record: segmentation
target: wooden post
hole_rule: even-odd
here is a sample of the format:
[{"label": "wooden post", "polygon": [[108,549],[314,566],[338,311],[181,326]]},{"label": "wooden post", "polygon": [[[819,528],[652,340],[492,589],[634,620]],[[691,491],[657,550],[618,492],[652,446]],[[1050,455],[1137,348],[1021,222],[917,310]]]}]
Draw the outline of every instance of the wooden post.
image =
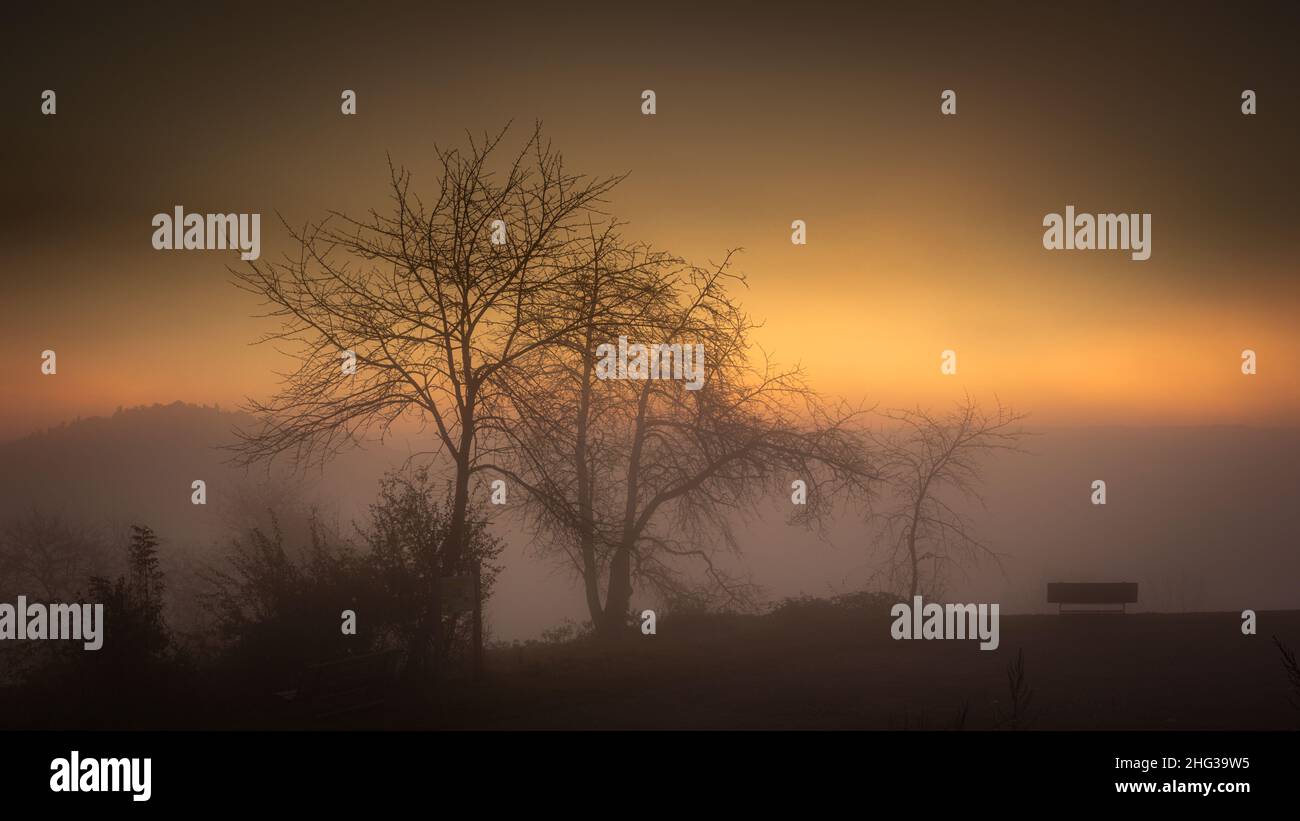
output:
[{"label": "wooden post", "polygon": [[473,644],[473,679],[475,684],[481,684],[483,676],[482,616],[481,564],[476,563],[473,572],[474,587],[472,640]]}]

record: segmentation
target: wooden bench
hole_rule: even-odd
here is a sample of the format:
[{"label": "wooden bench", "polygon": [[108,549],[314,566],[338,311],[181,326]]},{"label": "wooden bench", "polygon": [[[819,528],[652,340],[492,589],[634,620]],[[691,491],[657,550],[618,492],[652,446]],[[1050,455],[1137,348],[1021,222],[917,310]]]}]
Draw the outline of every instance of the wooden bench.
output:
[{"label": "wooden bench", "polygon": [[[1058,614],[1125,614],[1127,603],[1135,603],[1138,599],[1138,583],[1072,583],[1056,582],[1047,584],[1047,602],[1058,604]],[[1084,607],[1066,609],[1067,605]],[[1108,605],[1100,609],[1099,605]]]},{"label": "wooden bench", "polygon": [[323,718],[367,709],[383,704],[395,679],[399,654],[395,649],[347,657],[310,666],[304,670],[298,689],[275,693],[281,698],[297,705],[315,718]]}]

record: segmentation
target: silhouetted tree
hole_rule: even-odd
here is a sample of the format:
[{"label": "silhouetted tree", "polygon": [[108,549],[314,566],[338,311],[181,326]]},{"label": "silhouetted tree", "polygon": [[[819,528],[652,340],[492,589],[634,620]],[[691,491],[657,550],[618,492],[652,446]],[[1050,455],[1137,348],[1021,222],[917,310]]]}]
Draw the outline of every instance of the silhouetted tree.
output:
[{"label": "silhouetted tree", "polygon": [[[436,448],[453,466],[451,509],[439,557],[445,575],[466,552],[471,475],[494,446],[484,433],[500,426],[484,426],[507,410],[497,389],[500,371],[568,333],[570,325],[552,310],[576,273],[590,266],[589,246],[581,240],[603,218],[599,205],[621,177],[592,179],[569,172],[537,127],[499,176],[494,165],[505,131],[477,142],[471,137],[467,151],[434,149],[441,168],[438,184],[427,199],[411,191],[409,173],[390,168],[391,205],[357,220],[338,213],[292,234],[300,250],[282,262],[256,261],[234,272],[239,285],[265,299],[270,315],[282,319],[282,327],[262,339],[293,347],[300,360],[271,401],[251,405],[265,422],[259,430],[244,432],[238,453],[245,462],[286,454],[298,460],[324,460],[368,433],[383,433],[402,415],[413,416],[432,430]],[[345,373],[341,357],[348,350],[356,355],[356,374]]]},{"label": "silhouetted tree", "polygon": [[107,549],[100,538],[67,522],[60,515],[33,509],[8,521],[0,531],[0,593],[9,598],[18,594],[41,597],[49,601],[69,600],[81,586],[88,575],[101,572],[107,563]]},{"label": "silhouetted tree", "polygon": [[983,459],[995,451],[1017,451],[1024,432],[1016,426],[1025,417],[999,405],[994,412],[986,412],[969,395],[950,413],[941,416],[921,409],[885,412],[893,427],[876,434],[875,441],[891,497],[891,506],[873,515],[881,524],[886,539],[884,573],[891,587],[906,591],[909,599],[921,592],[936,593],[948,570],[986,559],[997,561],[997,553],[972,533],[966,518],[951,503],[950,493],[983,502],[978,489]]},{"label": "silhouetted tree", "polygon": [[[173,642],[161,599],[165,579],[158,562],[158,540],[147,526],[133,526],[124,551],[127,571],[112,579],[98,575],[88,579],[88,590],[75,596],[83,602],[103,607],[100,648],[90,652],[77,642],[54,642],[40,668],[31,670],[25,684],[29,700],[38,693],[42,717],[33,717],[37,723],[56,726],[137,728],[157,722],[166,723],[179,712],[192,706],[192,669],[188,655]],[[54,711],[44,704],[60,705]]]},{"label": "silhouetted tree", "polygon": [[[715,561],[720,548],[737,549],[732,535],[737,513],[754,512],[765,491],[788,494],[792,478],[808,481],[811,505],[800,512],[812,520],[831,497],[850,487],[863,492],[873,475],[862,440],[850,426],[854,413],[826,407],[805,384],[799,371],[751,365],[748,332],[753,326],[728,290],[744,280],[729,270],[731,255],[709,270],[642,247],[623,245],[615,234],[592,236],[593,266],[580,277],[563,312],[578,319],[574,328],[553,345],[508,372],[511,403],[510,449],[492,467],[528,490],[533,523],[546,548],[565,558],[583,581],[588,609],[599,634],[617,636],[627,625],[633,588],[642,585],[673,604],[747,604],[753,588]],[[642,344],[703,345],[705,383],[694,391],[681,379],[606,379],[598,372],[599,345],[616,343],[620,334]],[[703,569],[704,584],[694,583],[691,567]]]},{"label": "silhouetted tree", "polygon": [[132,594],[134,607],[148,615],[161,625],[163,596],[165,584],[158,557],[158,541],[152,529],[147,526],[132,525],[131,529],[132,533],[128,550],[129,554],[128,564],[130,575],[129,588]]},{"label": "silhouetted tree", "polygon": [[160,568],[158,556],[159,542],[149,526],[132,525],[127,550],[127,573],[113,581],[103,577],[92,577],[89,581],[90,600],[104,605],[105,617],[104,658],[110,658],[125,666],[163,653],[171,642],[163,610],[164,575]]},{"label": "silhouetted tree", "polygon": [[[495,563],[503,544],[487,531],[486,521],[474,514],[480,509],[471,505],[467,522],[467,546],[454,561],[442,556],[451,522],[452,498],[440,499],[426,467],[406,471],[389,473],[381,482],[379,498],[370,508],[370,521],[359,530],[369,549],[362,560],[375,575],[382,600],[371,615],[382,628],[391,632],[408,653],[410,673],[419,674],[427,654],[423,651],[433,637],[427,603],[434,598],[441,574],[480,574],[480,594],[484,602],[490,595],[500,568]],[[448,658],[469,644],[471,623],[463,614],[447,614],[438,652]]]}]

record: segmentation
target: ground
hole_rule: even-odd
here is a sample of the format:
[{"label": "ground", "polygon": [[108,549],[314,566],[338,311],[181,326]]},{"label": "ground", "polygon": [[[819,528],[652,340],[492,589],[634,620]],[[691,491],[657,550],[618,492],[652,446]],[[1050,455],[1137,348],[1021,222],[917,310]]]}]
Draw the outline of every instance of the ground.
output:
[{"label": "ground", "polygon": [[[978,641],[892,640],[887,602],[877,599],[850,605],[807,598],[763,615],[662,616],[655,636],[631,635],[626,646],[613,650],[589,638],[494,647],[487,653],[484,680],[476,685],[462,673],[436,692],[426,685],[393,684],[380,699],[365,695],[367,707],[321,718],[318,711],[274,696],[284,685],[255,669],[244,673],[201,665],[111,686],[74,676],[0,695],[0,725],[11,728],[350,729],[1032,729],[1295,730],[1300,726],[1300,690],[1293,690],[1273,635],[1300,651],[1300,611],[1260,611],[1257,635],[1242,635],[1240,613],[1143,614],[1098,616],[1012,615],[1000,619],[1000,647],[981,651]],[[1023,658],[1022,709],[1013,709],[1009,670]]]},{"label": "ground", "polygon": [[1258,635],[1242,635],[1239,613],[1149,614],[1114,616],[1004,616],[999,649],[984,652],[972,641],[893,641],[887,614],[810,608],[781,618],[713,617],[662,622],[656,636],[638,636],[626,657],[610,656],[591,644],[547,645],[492,652],[485,686],[447,697],[439,726],[502,728],[816,728],[988,728],[1006,725],[1010,706],[1008,667],[1023,650],[1024,680],[1032,695],[1022,725],[1038,729],[1295,729],[1300,721],[1273,633],[1294,648],[1300,646],[1300,611],[1260,612]]}]

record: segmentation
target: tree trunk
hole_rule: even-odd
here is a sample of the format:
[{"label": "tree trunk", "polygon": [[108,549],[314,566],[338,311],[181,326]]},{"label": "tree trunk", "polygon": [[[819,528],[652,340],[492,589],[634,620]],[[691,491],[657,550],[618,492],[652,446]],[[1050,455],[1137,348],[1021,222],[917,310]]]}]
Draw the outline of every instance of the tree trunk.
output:
[{"label": "tree trunk", "polygon": [[618,547],[611,561],[609,573],[609,585],[602,620],[598,627],[598,633],[602,638],[613,641],[622,637],[626,630],[627,625],[626,618],[631,598],[630,563],[630,548],[626,542]]},{"label": "tree trunk", "polygon": [[909,558],[911,571],[910,592],[909,590],[908,603],[912,602],[917,594],[919,586],[919,577],[920,571],[916,548],[916,524],[914,520],[909,530],[908,541]]},{"label": "tree trunk", "polygon": [[630,560],[632,548],[639,536],[636,520],[640,470],[646,427],[646,418],[650,384],[647,380],[646,387],[642,388],[639,399],[635,430],[629,461],[628,478],[625,500],[621,541],[610,563],[608,590],[601,631],[603,638],[616,639],[625,630],[627,613],[631,597]]},{"label": "tree trunk", "polygon": [[574,454],[579,510],[579,540],[583,566],[583,577],[587,604],[593,625],[599,627],[603,614],[600,598],[598,571],[595,554],[595,521],[592,499],[592,484],[587,462],[590,407],[592,390],[591,379],[594,368],[594,356],[591,352],[591,334],[589,329],[585,346],[587,353],[584,357],[584,371],[578,411],[575,421],[575,445]]},{"label": "tree trunk", "polygon": [[433,674],[436,678],[441,675],[445,644],[441,602],[441,579],[455,573],[467,551],[467,518],[469,497],[470,463],[470,454],[473,442],[475,418],[474,392],[471,388],[461,416],[461,431],[459,448],[455,456],[456,471],[451,515],[446,536],[439,550],[438,561],[434,563],[435,575],[430,607],[431,634],[433,649]]}]

